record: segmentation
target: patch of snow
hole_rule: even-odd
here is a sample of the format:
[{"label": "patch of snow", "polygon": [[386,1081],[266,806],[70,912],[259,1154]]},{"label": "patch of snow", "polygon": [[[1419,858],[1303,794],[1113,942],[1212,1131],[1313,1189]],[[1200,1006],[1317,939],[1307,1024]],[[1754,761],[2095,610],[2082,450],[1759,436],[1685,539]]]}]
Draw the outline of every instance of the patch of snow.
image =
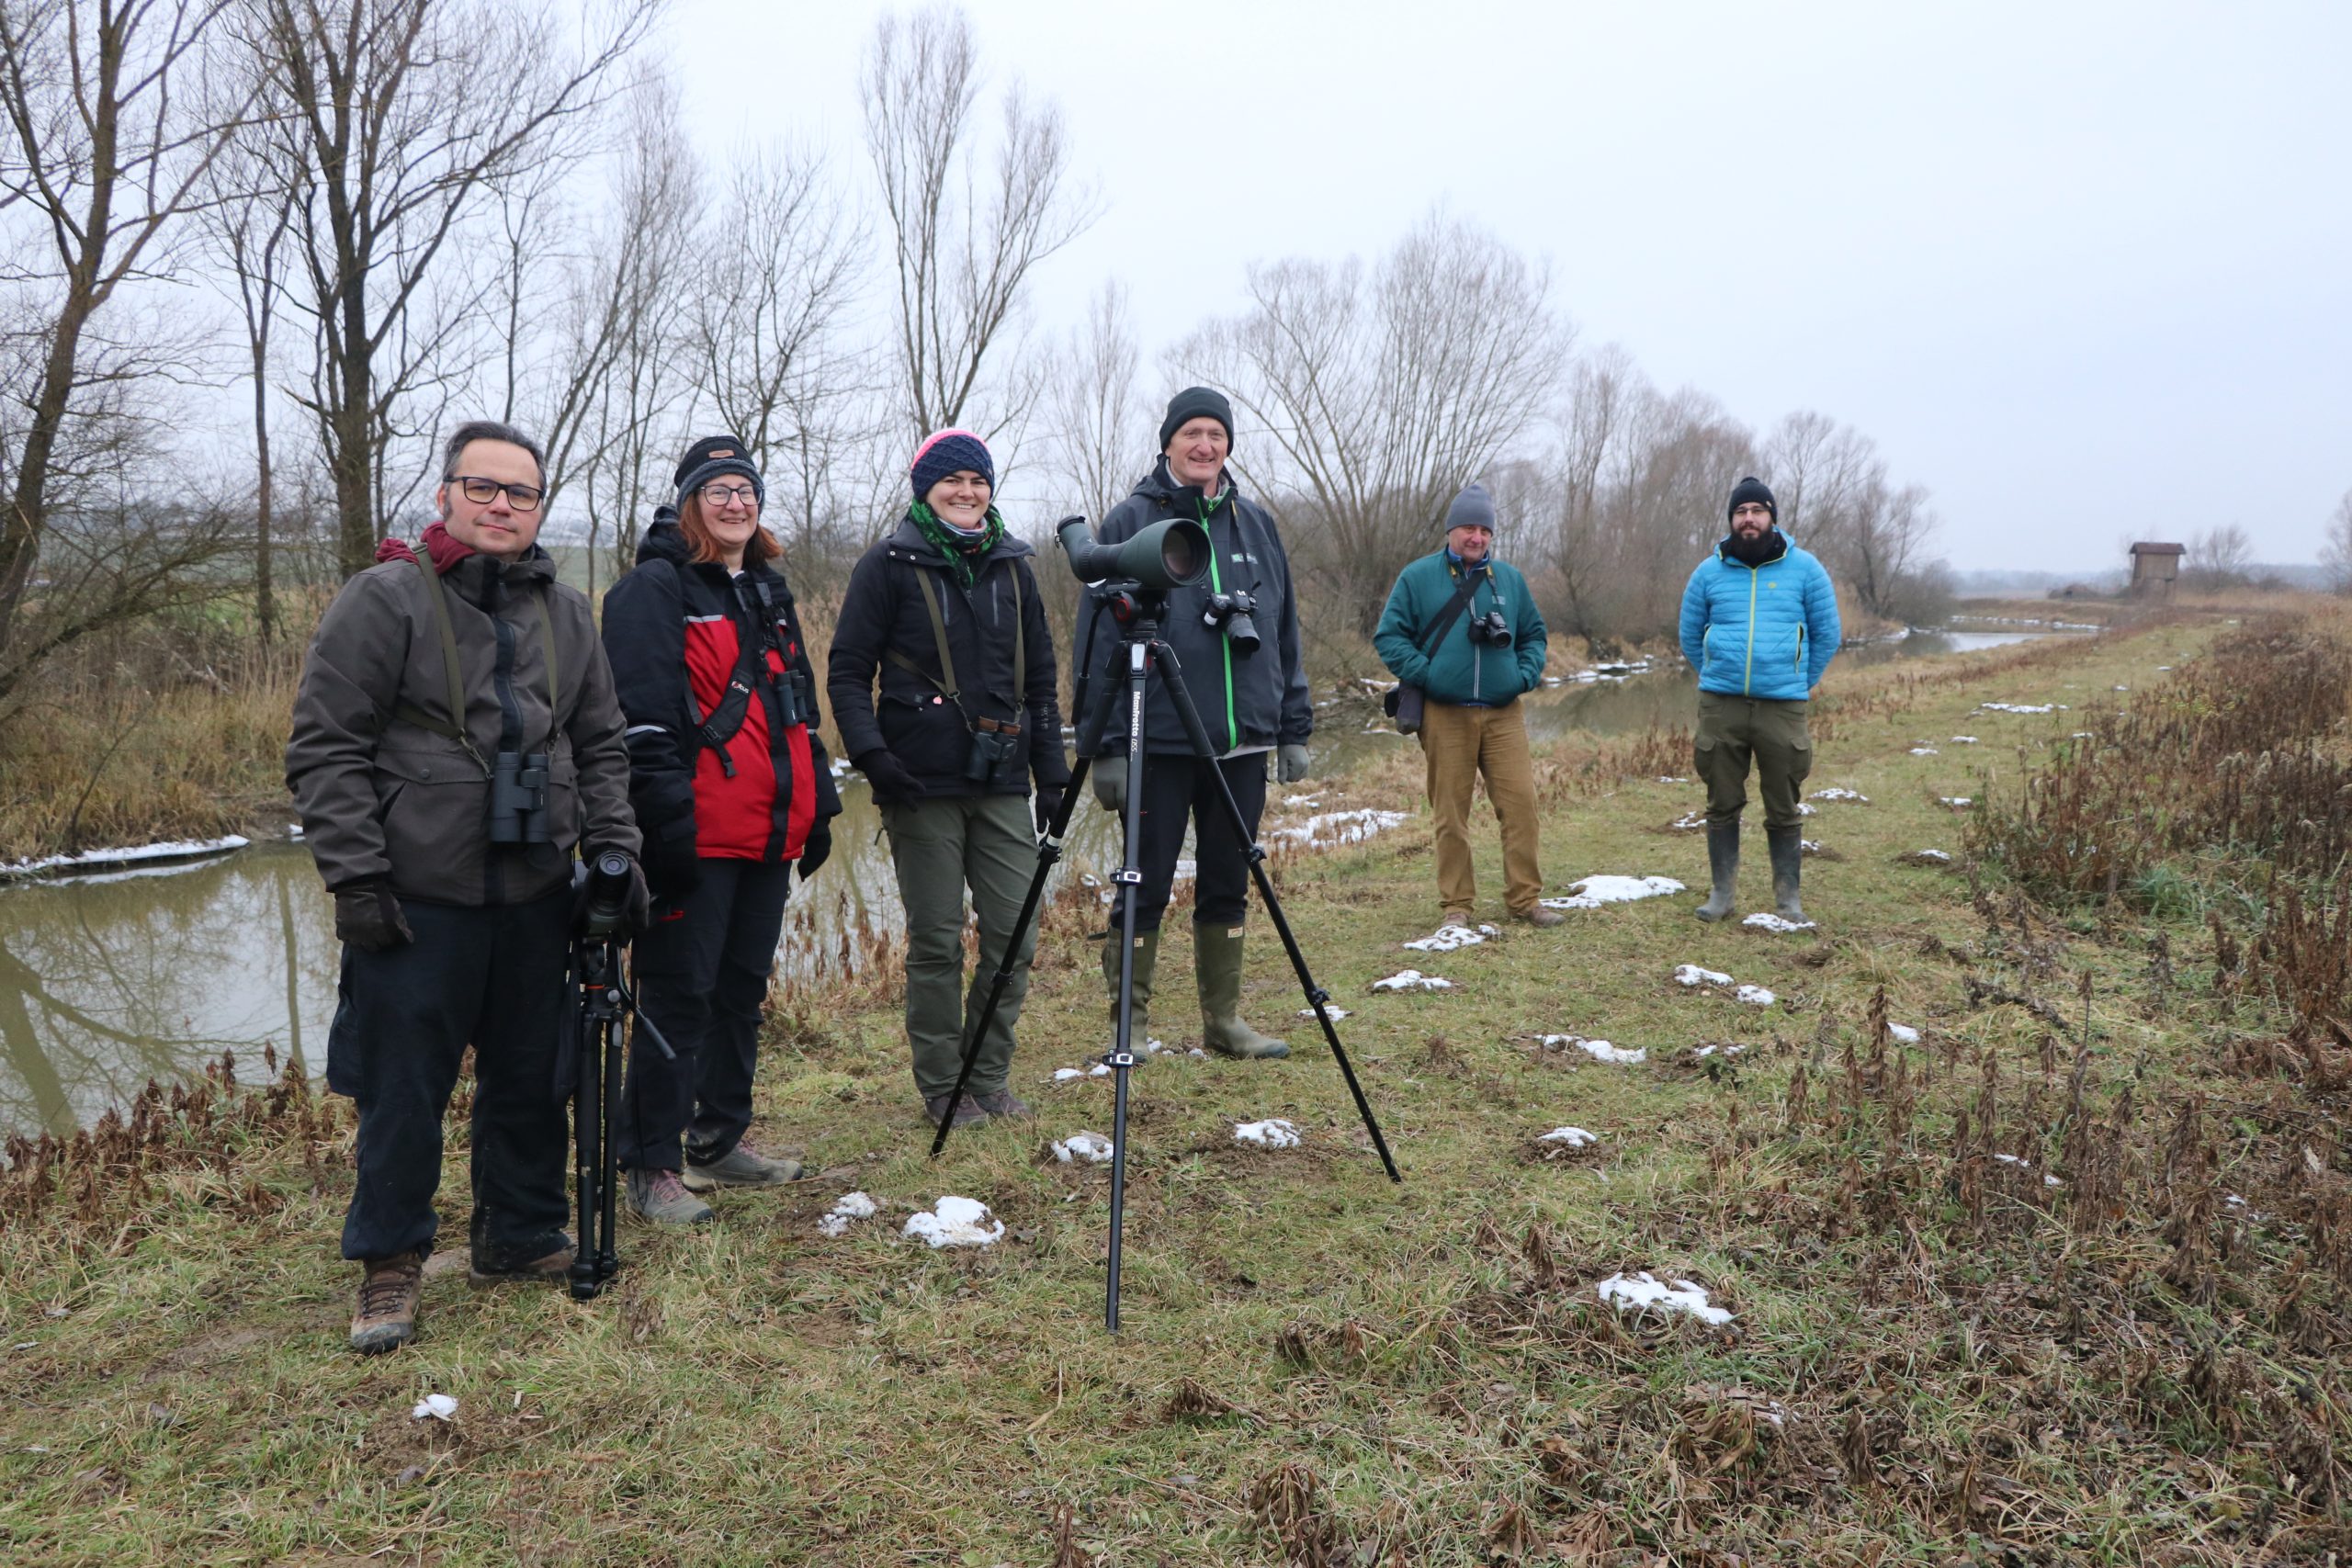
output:
[{"label": "patch of snow", "polygon": [[1540,1044],[1549,1048],[1572,1047],[1582,1051],[1598,1061],[1616,1065],[1639,1065],[1646,1061],[1646,1048],[1621,1048],[1605,1040],[1590,1040],[1570,1033],[1536,1035]]},{"label": "patch of snow", "polygon": [[1996,702],[1985,702],[1979,705],[1981,711],[2018,715],[2039,715],[2065,710],[2067,704],[2022,705]]},{"label": "patch of snow", "polygon": [[1940,864],[1951,863],[1953,858],[1950,852],[1939,849],[1928,848],[1912,852],[1911,859]]},{"label": "patch of snow", "polygon": [[1817,929],[1816,922],[1811,920],[1792,921],[1770,912],[1758,912],[1745,918],[1742,923],[1744,927],[1773,933],[1791,933]]},{"label": "patch of snow", "polygon": [[434,1393],[428,1394],[412,1409],[412,1420],[432,1418],[446,1422],[453,1420],[458,1408],[458,1401],[454,1397],[443,1393]]},{"label": "patch of snow", "polygon": [[1114,1150],[1110,1139],[1087,1131],[1080,1131],[1063,1140],[1051,1141],[1050,1147],[1057,1160],[1063,1164],[1083,1163],[1099,1164],[1111,1160]]},{"label": "patch of snow", "polygon": [[1801,802],[1797,807],[1798,812],[1801,817],[1817,815],[1816,808],[1811,805]]},{"label": "patch of snow", "polygon": [[1949,808],[1955,810],[1970,808],[1973,803],[1973,797],[1962,796],[1944,796],[1938,798],[1939,803]]},{"label": "patch of snow", "polygon": [[1734,999],[1744,1004],[1758,1006],[1772,1006],[1777,1000],[1776,994],[1767,988],[1750,984],[1742,984],[1734,991]]},{"label": "patch of snow", "polygon": [[2091,739],[2096,738],[2096,732],[2090,731],[2077,731],[2070,733],[2068,739]]},{"label": "patch of snow", "polygon": [[1632,1275],[1616,1274],[1596,1286],[1598,1298],[1628,1316],[1653,1311],[1664,1314],[1685,1314],[1714,1325],[1731,1323],[1734,1314],[1711,1304],[1706,1290],[1692,1282],[1677,1279],[1668,1285],[1645,1271]]},{"label": "patch of snow", "polygon": [[1857,804],[1870,804],[1870,798],[1860,791],[1840,786],[1832,786],[1813,793],[1808,798],[1816,801],[1847,802]]},{"label": "patch of snow", "polygon": [[1800,838],[1799,841],[1801,854],[1811,854],[1817,855],[1823,853],[1825,845],[1819,840]]},{"label": "patch of snow", "polygon": [[1706,821],[1703,812],[1694,811],[1686,814],[1668,825],[1670,829],[1679,830],[1690,830],[1706,827]]},{"label": "patch of snow", "polygon": [[1281,1149],[1299,1146],[1303,1138],[1295,1123],[1285,1119],[1276,1118],[1260,1122],[1238,1124],[1234,1131],[1235,1142],[1268,1149]]},{"label": "patch of snow", "polygon": [[1320,804],[1319,794],[1285,795],[1282,802],[1283,806],[1289,808],[1313,808]]},{"label": "patch of snow", "polygon": [[76,867],[92,868],[213,856],[246,847],[251,840],[234,834],[206,840],[167,840],[137,846],[93,850],[71,855],[56,855],[0,863],[0,879],[50,874],[72,874]]},{"label": "patch of snow", "polygon": [[1376,991],[1384,990],[1396,992],[1413,991],[1434,991],[1453,988],[1452,982],[1435,976],[1425,976],[1417,970],[1408,968],[1388,977],[1374,982],[1371,988]]},{"label": "patch of snow", "polygon": [[1703,985],[1721,987],[1732,985],[1732,976],[1727,974],[1710,970],[1692,964],[1679,964],[1672,976],[1676,982],[1687,987]]},{"label": "patch of snow", "polygon": [[1727,1057],[1746,1053],[1747,1046],[1736,1044],[1722,1045],[1708,1044],[1696,1047],[1689,1054],[1695,1059],[1705,1059],[1719,1053]]},{"label": "patch of snow", "polygon": [[1921,1037],[1920,1032],[1917,1028],[1890,1022],[1887,1027],[1891,1038],[1900,1043],[1909,1044],[1917,1043]]},{"label": "patch of snow", "polygon": [[2127,685],[2119,684],[2112,687],[2112,691],[2119,693],[2127,693],[2132,689]]},{"label": "patch of snow", "polygon": [[843,1235],[854,1222],[873,1218],[879,1211],[879,1205],[873,1198],[861,1190],[854,1190],[842,1196],[826,1214],[819,1220],[819,1229],[823,1235],[836,1237]]},{"label": "patch of snow", "polygon": [[1557,1144],[1570,1149],[1578,1149],[1598,1145],[1600,1140],[1596,1134],[1577,1126],[1562,1126],[1539,1136],[1535,1141],[1542,1144]]},{"label": "patch of snow", "polygon": [[1394,829],[1409,820],[1408,813],[1366,808],[1314,815],[1300,826],[1279,828],[1267,836],[1270,840],[1305,845],[1341,845],[1359,842],[1380,832]]},{"label": "patch of snow", "polygon": [[1691,782],[1688,776],[1677,776],[1660,775],[1657,782],[1662,784],[1680,784]]},{"label": "patch of snow", "polygon": [[1006,1227],[1000,1219],[990,1225],[991,1211],[980,1201],[953,1195],[938,1198],[933,1212],[914,1213],[907,1222],[902,1234],[923,1240],[933,1248],[990,1246],[1002,1237]]},{"label": "patch of snow", "polygon": [[1685,892],[1687,886],[1679,880],[1660,875],[1632,876],[1616,874],[1595,874],[1569,884],[1569,896],[1541,899],[1543,907],[1556,909],[1591,909],[1607,904],[1629,902]]},{"label": "patch of snow", "polygon": [[1950,743],[1973,745],[1979,743],[1976,737],[1963,735],[1954,735],[1950,738]]},{"label": "patch of snow", "polygon": [[1489,937],[1499,937],[1499,928],[1482,923],[1476,930],[1457,925],[1448,924],[1440,928],[1431,936],[1404,942],[1402,946],[1408,950],[1432,953],[1447,953],[1485,942]]},{"label": "patch of snow", "polygon": [[1939,754],[1938,749],[1930,746],[1915,746],[1909,750],[1909,754],[1916,757],[1932,756]]},{"label": "patch of snow", "polygon": [[[1327,1003],[1325,1009],[1326,1015],[1333,1021],[1342,1021],[1350,1015],[1347,1010]],[[1312,1008],[1298,1010],[1297,1016],[1303,1019],[1314,1020],[1316,1015]]]},{"label": "patch of snow", "polygon": [[1053,1079],[1056,1083],[1086,1077],[1087,1074],[1083,1068],[1066,1067],[1054,1071]]}]

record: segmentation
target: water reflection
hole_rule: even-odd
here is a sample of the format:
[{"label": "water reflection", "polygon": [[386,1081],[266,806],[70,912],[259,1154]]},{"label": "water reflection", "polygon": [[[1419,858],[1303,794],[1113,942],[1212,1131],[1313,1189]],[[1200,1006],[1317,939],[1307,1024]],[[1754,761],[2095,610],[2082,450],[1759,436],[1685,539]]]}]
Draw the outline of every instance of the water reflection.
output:
[{"label": "water reflection", "polygon": [[[339,952],[333,937],[332,906],[302,846],[273,843],[220,861],[104,878],[0,887],[0,1132],[70,1132],[133,1097],[151,1077],[166,1083],[193,1077],[225,1048],[236,1051],[242,1078],[259,1078],[265,1043],[317,1072],[304,1053],[322,1043],[333,1011]],[[877,815],[855,776],[844,781],[845,815],[834,825],[835,856],[809,889],[796,888],[778,956],[782,975],[804,975],[855,960],[863,933],[896,931],[901,906]],[[1679,666],[1623,679],[1555,688],[1530,701],[1530,733],[1541,739],[1574,730],[1614,734],[1693,722],[1696,687]],[[1353,703],[1325,708],[1315,749],[1316,778],[1340,776],[1408,739],[1368,728],[1378,710]],[[1089,877],[1106,886],[1118,852],[1115,819],[1081,802],[1060,877]],[[2034,634],[2004,631],[1925,634],[1852,649],[1840,660],[1863,664],[2004,645]],[[1270,791],[1271,798],[1316,793],[1312,784]]]},{"label": "water reflection", "polygon": [[0,1131],[69,1133],[133,1097],[151,1077],[165,1084],[193,1077],[228,1048],[237,1053],[239,1077],[251,1081],[264,1077],[263,1046],[302,1061],[306,1041],[321,1040],[334,1003],[336,959],[331,908],[306,852],[294,845],[249,849],[225,860],[130,875],[31,885],[0,892]]}]

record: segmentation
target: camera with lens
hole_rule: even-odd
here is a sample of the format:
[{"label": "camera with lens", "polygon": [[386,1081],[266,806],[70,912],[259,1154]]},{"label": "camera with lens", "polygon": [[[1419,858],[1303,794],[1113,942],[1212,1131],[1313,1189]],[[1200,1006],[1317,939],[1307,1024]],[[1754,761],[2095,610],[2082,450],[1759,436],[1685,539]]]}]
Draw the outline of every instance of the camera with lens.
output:
[{"label": "camera with lens", "polygon": [[548,809],[549,770],[547,755],[499,752],[494,760],[490,781],[489,840],[494,844],[546,844],[553,841]]},{"label": "camera with lens", "polygon": [[1261,638],[1254,623],[1256,605],[1253,596],[1246,592],[1211,594],[1205,601],[1203,615],[1204,625],[1216,629],[1221,629],[1235,651],[1245,655],[1255,652],[1261,644]]},{"label": "camera with lens", "polygon": [[1473,644],[1492,647],[1509,647],[1514,642],[1514,632],[1500,610],[1490,610],[1483,615],[1471,617],[1467,626],[1467,634]]},{"label": "camera with lens", "polygon": [[974,719],[963,774],[966,783],[980,786],[991,783],[1001,768],[1020,759],[1023,751],[1021,726],[988,717]]}]

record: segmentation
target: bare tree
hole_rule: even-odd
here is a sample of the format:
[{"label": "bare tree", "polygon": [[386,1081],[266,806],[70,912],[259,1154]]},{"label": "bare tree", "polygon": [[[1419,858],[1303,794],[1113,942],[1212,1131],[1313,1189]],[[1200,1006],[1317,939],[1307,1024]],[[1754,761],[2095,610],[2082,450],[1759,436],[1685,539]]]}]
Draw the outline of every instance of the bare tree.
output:
[{"label": "bare tree", "polygon": [[2321,551],[2322,562],[2329,570],[2333,586],[2337,592],[2352,592],[2352,490],[2347,490],[2338,502],[2328,520]]},{"label": "bare tree", "polygon": [[1049,434],[1049,466],[1063,502],[1097,522],[1127,493],[1148,459],[1137,395],[1138,352],[1124,284],[1108,281],[1093,299],[1085,321],[1071,330],[1052,361],[1046,414]]},{"label": "bare tree", "polygon": [[840,464],[865,428],[862,404],[873,377],[863,356],[842,340],[843,317],[855,297],[865,237],[813,154],[784,148],[735,159],[733,174],[700,233],[696,284],[687,350],[695,393],[748,447],[769,478],[765,521],[793,542],[811,542],[842,520]]},{"label": "bare tree", "polygon": [[293,218],[293,190],[275,176],[260,125],[243,128],[214,164],[212,185],[219,197],[205,215],[212,253],[226,267],[245,336],[253,406],[254,457],[254,581],[256,621],[263,642],[273,642],[280,629],[276,601],[274,547],[275,472],[270,422],[273,375],[272,339],[284,288],[285,249]]},{"label": "bare tree", "polygon": [[1250,269],[1250,310],[1193,333],[1171,355],[1177,368],[1227,389],[1264,446],[1237,443],[1237,461],[1261,487],[1292,491],[1306,511],[1311,547],[1291,546],[1329,575],[1369,632],[1402,562],[1427,544],[1430,528],[1453,493],[1502,457],[1546,409],[1566,360],[1573,334],[1550,309],[1548,276],[1491,235],[1433,213],[1372,269],[1295,258]]},{"label": "bare tree", "polygon": [[[49,527],[59,458],[74,443],[71,423],[124,390],[141,367],[126,334],[100,337],[94,323],[129,282],[162,272],[174,221],[202,203],[206,175],[229,131],[204,115],[192,79],[203,46],[220,12],[220,0],[13,0],[0,6],[0,104],[8,120],[7,153],[0,159],[0,206],[19,206],[30,214],[38,235],[23,265],[33,295],[24,344],[32,350],[21,426],[8,444],[6,511],[0,513],[0,649],[6,649]],[[114,621],[96,611],[52,625],[50,637],[85,635]],[[6,668],[20,671],[50,649],[18,649]]]},{"label": "bare tree", "polygon": [[1033,108],[1017,83],[1004,93],[993,165],[981,170],[972,124],[980,92],[977,43],[969,21],[959,9],[941,7],[882,18],[876,27],[861,81],[868,150],[877,176],[890,232],[897,288],[894,315],[899,412],[914,437],[967,422],[978,394],[987,411],[977,427],[987,437],[1018,425],[1038,391],[1034,380],[998,372],[997,363],[1035,268],[1094,221],[1093,198],[1071,185],[1069,150],[1058,111],[1052,105]]},{"label": "bare tree", "polygon": [[287,107],[280,143],[296,175],[298,252],[307,277],[302,301],[319,330],[319,367],[310,400],[334,486],[341,563],[347,573],[371,562],[385,496],[384,450],[401,428],[401,405],[431,374],[473,302],[470,293],[425,311],[461,225],[498,221],[487,197],[499,186],[577,150],[610,72],[647,34],[662,0],[621,0],[579,49],[564,46],[548,14],[477,0],[253,0],[249,35],[275,94]]},{"label": "bare tree", "polygon": [[2244,526],[2235,523],[2202,530],[2191,538],[2183,562],[2184,575],[2200,588],[2213,588],[2241,585],[2248,581],[2253,552],[2253,541]]}]

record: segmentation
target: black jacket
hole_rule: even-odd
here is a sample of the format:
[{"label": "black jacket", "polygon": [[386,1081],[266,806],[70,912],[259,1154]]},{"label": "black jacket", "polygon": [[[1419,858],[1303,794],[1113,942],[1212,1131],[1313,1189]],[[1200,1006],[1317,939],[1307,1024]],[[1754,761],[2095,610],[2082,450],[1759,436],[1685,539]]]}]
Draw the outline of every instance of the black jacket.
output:
[{"label": "black jacket", "polygon": [[[1228,475],[1213,511],[1204,519],[1201,490],[1175,485],[1163,457],[1132,493],[1102,520],[1096,536],[1105,545],[1123,541],[1154,522],[1179,516],[1204,520],[1215,546],[1213,578],[1172,592],[1163,637],[1175,650],[1189,692],[1213,746],[1223,751],[1306,742],[1313,729],[1313,714],[1288,559],[1271,516],[1239,494]],[[1091,701],[1099,700],[1102,681],[1122,682],[1122,672],[1107,670],[1118,653],[1118,628],[1091,589],[1082,604],[1073,666],[1074,710],[1082,736]],[[1229,653],[1226,634],[1202,618],[1211,592],[1238,590],[1252,594],[1261,646],[1254,654]],[[1191,745],[1160,682],[1151,682],[1146,715],[1146,747],[1153,752],[1189,752]],[[1124,750],[1123,723],[1114,717],[1096,755]]]},{"label": "black jacket", "polygon": [[[783,577],[765,563],[747,570],[739,582],[720,563],[696,563],[676,524],[659,514],[639,543],[636,568],[615,583],[604,601],[603,637],[628,725],[632,807],[649,844],[694,845],[700,856],[774,862],[799,859],[810,833],[842,810],[819,728],[814,678],[790,590]],[[765,669],[740,727],[721,750],[705,746],[700,730],[721,702],[741,650],[773,615],[773,633],[759,661]]]},{"label": "black jacket", "polygon": [[[851,574],[829,656],[827,688],[844,748],[852,759],[887,747],[933,796],[1028,793],[1031,774],[1042,788],[1061,789],[1069,781],[1057,700],[1056,654],[1033,566],[1032,546],[1007,532],[979,560],[972,588],[966,590],[936,548],[908,516],[862,557]],[[983,718],[1021,725],[1029,767],[1001,766],[989,784],[978,787],[965,778],[972,721]],[[929,675],[941,673],[933,624],[921,594],[941,608],[961,707],[945,698]],[[1016,595],[1025,692],[1014,690]],[[888,657],[893,651],[920,667],[920,675]]]}]

